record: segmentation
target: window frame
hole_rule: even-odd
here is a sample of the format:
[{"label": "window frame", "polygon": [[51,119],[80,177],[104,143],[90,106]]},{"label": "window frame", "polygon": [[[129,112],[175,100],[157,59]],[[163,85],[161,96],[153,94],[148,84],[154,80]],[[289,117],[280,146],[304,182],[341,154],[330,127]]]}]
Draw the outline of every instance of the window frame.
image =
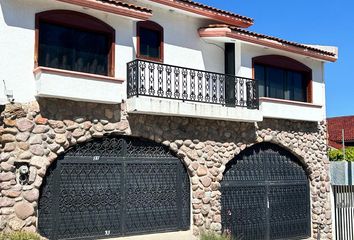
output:
[{"label": "window frame", "polygon": [[[138,21],[136,27],[136,33],[137,49],[136,58],[141,59],[159,62],[163,63],[164,59],[164,30],[162,26],[155,22],[151,21]],[[144,28],[149,30],[156,31],[160,32],[160,56],[157,58],[141,55],[140,49],[141,43],[140,38],[140,34],[141,28]]]},{"label": "window frame", "polygon": [[[304,64],[298,61],[288,57],[279,55],[264,55],[262,56],[254,57],[252,60],[252,71],[253,79],[255,79],[255,65],[262,65],[266,67],[272,67],[279,68],[285,70],[299,72],[304,75],[306,83],[306,90],[305,88],[306,96],[306,102],[304,103],[313,103],[313,91],[312,84],[313,86],[312,73],[312,69],[307,66]],[[297,102],[301,102],[303,101],[291,100],[286,100],[289,101]],[[266,97],[269,98],[271,97]]]},{"label": "window frame", "polygon": [[[39,46],[40,24],[41,22],[45,22],[50,24],[54,24],[65,27],[72,28],[80,30],[94,32],[106,35],[108,38],[110,47],[108,56],[108,70],[107,75],[98,75],[101,76],[115,77],[115,30],[110,26],[106,23],[92,16],[79,12],[67,10],[51,10],[42,12],[36,14],[35,19],[35,45],[34,64],[34,68],[41,67],[46,67],[44,66],[39,66],[38,60],[39,56]],[[73,72],[83,73],[85,72],[74,71]],[[70,70],[60,69],[66,71],[72,71]]]}]

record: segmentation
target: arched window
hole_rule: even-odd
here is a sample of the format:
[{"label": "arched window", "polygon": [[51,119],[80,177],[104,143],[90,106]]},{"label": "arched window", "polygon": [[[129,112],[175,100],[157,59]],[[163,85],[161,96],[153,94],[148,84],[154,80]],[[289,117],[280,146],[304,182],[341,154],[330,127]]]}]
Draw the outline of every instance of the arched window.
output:
[{"label": "arched window", "polygon": [[53,10],[36,14],[36,40],[35,67],[46,67],[86,73],[96,74],[114,77],[114,57],[115,35],[114,29],[105,23],[91,16],[78,12],[63,10]]},{"label": "arched window", "polygon": [[163,62],[163,28],[158,24],[154,22],[150,21],[142,21],[137,23],[137,58],[156,61]]},{"label": "arched window", "polygon": [[275,98],[312,103],[312,70],[305,65],[293,59],[284,56],[274,55],[267,55],[253,58],[253,66],[254,78],[259,82],[259,97],[266,97]]}]

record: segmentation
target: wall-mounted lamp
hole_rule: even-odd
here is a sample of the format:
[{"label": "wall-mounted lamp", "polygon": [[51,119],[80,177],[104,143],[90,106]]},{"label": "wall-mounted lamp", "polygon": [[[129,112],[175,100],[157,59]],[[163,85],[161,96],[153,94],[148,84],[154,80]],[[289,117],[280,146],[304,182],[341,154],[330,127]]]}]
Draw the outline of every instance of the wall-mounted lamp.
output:
[{"label": "wall-mounted lamp", "polygon": [[29,167],[27,163],[18,163],[16,167],[16,177],[17,183],[18,183],[22,185],[28,185],[29,175]]}]

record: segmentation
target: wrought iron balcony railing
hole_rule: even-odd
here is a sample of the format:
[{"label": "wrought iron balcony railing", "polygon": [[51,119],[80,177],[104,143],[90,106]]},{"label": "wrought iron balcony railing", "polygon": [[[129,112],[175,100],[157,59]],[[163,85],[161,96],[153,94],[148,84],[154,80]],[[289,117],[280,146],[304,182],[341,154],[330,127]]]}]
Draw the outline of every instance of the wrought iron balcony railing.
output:
[{"label": "wrought iron balcony railing", "polygon": [[153,62],[142,60],[135,60],[127,64],[127,94],[128,98],[135,96],[146,96],[181,100],[215,104],[232,107],[238,106],[250,109],[258,109],[259,105],[258,90],[258,86],[255,80],[246,78],[206,71],[175,66]]}]

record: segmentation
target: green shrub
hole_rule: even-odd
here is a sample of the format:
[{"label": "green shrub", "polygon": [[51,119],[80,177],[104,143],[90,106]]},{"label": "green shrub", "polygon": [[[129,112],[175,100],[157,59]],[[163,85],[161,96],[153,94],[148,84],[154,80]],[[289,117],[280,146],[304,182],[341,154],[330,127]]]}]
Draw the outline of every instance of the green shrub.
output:
[{"label": "green shrub", "polygon": [[329,160],[332,161],[341,161],[343,160],[343,156],[342,151],[335,149],[330,149],[328,152]]},{"label": "green shrub", "polygon": [[232,239],[229,235],[225,234],[220,235],[215,233],[209,232],[205,233],[202,233],[201,236],[200,240],[232,240]]},{"label": "green shrub", "polygon": [[[330,149],[328,153],[330,162],[331,161],[343,161],[344,159],[343,153],[342,150],[332,149]],[[354,147],[348,147],[345,149],[346,157],[345,161],[354,161]]]},{"label": "green shrub", "polygon": [[349,161],[354,161],[354,147],[348,147],[346,150],[346,157],[348,160]]},{"label": "green shrub", "polygon": [[40,236],[39,235],[35,233],[25,232],[14,232],[10,233],[0,233],[0,240],[40,240]]}]

